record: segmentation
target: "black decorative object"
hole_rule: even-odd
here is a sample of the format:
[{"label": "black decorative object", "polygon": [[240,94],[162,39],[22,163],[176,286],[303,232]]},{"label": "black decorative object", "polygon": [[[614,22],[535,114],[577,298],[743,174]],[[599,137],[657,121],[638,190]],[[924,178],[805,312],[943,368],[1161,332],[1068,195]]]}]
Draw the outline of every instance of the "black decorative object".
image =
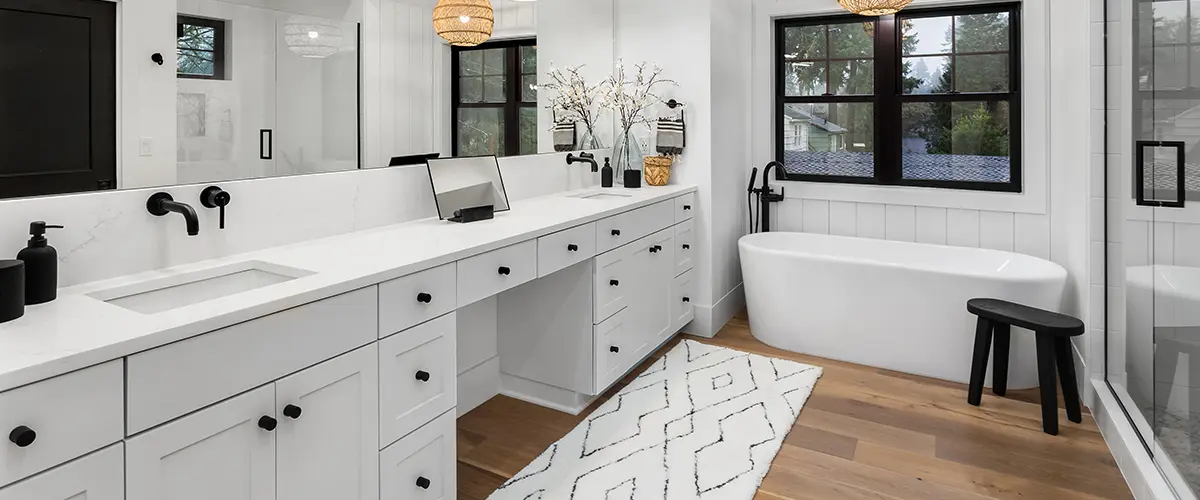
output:
[{"label": "black decorative object", "polygon": [[1056,388],[1056,372],[1061,379],[1063,396],[1069,420],[1076,423],[1082,423],[1080,396],[1077,388],[1071,338],[1085,333],[1085,324],[1077,318],[996,299],[973,299],[968,302],[968,311],[978,317],[968,396],[968,404],[980,406],[990,348],[994,338],[996,353],[993,370],[993,393],[1002,396],[1006,393],[1011,336],[1010,325],[1031,330],[1036,334],[1037,360],[1044,433],[1058,435],[1058,394]]},{"label": "black decorative object", "polygon": [[0,260],[0,324],[22,317],[26,303],[25,265],[23,261],[17,260]]},{"label": "black decorative object", "polygon": [[493,219],[494,217],[494,205],[486,205],[484,206],[465,208],[454,211],[454,217],[447,219],[451,222],[462,223],[468,223]]},{"label": "black decorative object", "polygon": [[629,188],[641,188],[642,170],[629,169],[624,172],[624,187]]}]

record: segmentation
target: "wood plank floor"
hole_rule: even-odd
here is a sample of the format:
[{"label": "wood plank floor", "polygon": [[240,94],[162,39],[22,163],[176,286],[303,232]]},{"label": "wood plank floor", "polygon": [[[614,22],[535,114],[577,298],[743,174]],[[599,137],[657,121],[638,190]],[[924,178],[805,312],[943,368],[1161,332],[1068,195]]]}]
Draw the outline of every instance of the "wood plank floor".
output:
[{"label": "wood plank floor", "polygon": [[[1089,414],[1082,425],[1070,423],[1060,410],[1060,436],[1054,437],[1041,433],[1039,408],[1034,402],[1035,392],[1025,391],[1003,399],[986,392],[980,409],[967,405],[964,385],[807,356],[771,348],[751,337],[745,315],[739,315],[713,339],[685,338],[754,353],[822,366],[824,373],[763,482],[757,498],[771,500],[854,499],[898,500],[913,499],[1128,499],[1133,498]],[[583,418],[624,386],[623,380],[578,418],[503,396],[496,397],[458,420],[458,499],[481,500],[576,426]],[[675,345],[675,340],[654,355],[653,360]],[[644,363],[626,381],[646,368]]]}]

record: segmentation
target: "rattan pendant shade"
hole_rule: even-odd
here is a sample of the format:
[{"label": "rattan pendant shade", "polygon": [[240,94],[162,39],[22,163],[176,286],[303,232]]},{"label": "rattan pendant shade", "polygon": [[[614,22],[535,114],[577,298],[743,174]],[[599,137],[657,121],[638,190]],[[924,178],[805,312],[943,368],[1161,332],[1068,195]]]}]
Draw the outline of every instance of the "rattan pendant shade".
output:
[{"label": "rattan pendant shade", "polygon": [[866,16],[878,16],[894,14],[912,2],[912,0],[838,0],[842,7],[851,12]]},{"label": "rattan pendant shade", "polygon": [[433,11],[433,21],[435,32],[454,46],[474,46],[484,43],[491,37],[494,24],[494,13],[489,0],[439,0]]}]

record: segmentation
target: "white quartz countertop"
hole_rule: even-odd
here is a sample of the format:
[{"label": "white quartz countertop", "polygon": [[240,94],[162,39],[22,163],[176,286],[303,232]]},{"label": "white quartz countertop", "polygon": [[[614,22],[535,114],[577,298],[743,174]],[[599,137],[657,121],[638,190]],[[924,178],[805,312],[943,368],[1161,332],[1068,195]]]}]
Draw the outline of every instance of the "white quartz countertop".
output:
[{"label": "white quartz countertop", "polygon": [[[379,228],[61,289],[58,301],[26,308],[25,317],[0,325],[0,392],[313,302],[621,213],[697,191],[693,185],[602,190],[595,188],[512,202],[512,210],[496,214],[495,220],[464,224],[427,219]],[[97,291],[247,261],[260,261],[314,272],[310,276],[156,314],[140,314],[85,295]],[[627,198],[579,199],[571,196],[590,191],[604,191],[632,195]]]}]

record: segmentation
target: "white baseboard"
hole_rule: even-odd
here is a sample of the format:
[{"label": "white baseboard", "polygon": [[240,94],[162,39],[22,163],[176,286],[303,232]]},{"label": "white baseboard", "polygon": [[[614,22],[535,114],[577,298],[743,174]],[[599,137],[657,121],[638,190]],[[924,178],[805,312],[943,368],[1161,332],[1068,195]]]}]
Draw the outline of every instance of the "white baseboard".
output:
[{"label": "white baseboard", "polygon": [[459,375],[457,379],[457,418],[462,416],[494,397],[500,393],[500,364],[498,355],[493,357],[466,371]]},{"label": "white baseboard", "polygon": [[1146,451],[1141,441],[1104,381],[1100,379],[1091,379],[1091,386],[1095,403],[1092,407],[1092,413],[1101,432],[1115,460],[1136,500],[1173,500],[1179,498],[1168,484],[1165,478]]},{"label": "white baseboard", "polygon": [[746,303],[743,284],[739,284],[711,307],[695,306],[695,319],[682,330],[685,333],[706,338],[713,338],[725,324],[739,312],[745,309]]}]

